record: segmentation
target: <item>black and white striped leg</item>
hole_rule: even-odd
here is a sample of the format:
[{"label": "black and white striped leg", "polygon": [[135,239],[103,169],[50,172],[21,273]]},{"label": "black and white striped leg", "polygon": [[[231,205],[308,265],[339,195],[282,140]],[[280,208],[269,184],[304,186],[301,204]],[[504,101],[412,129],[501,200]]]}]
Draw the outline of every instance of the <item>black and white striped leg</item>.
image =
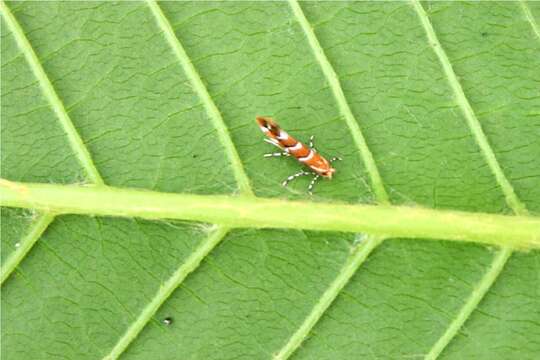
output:
[{"label": "black and white striped leg", "polygon": [[271,139],[265,138],[264,141],[268,143],[277,147],[281,148],[281,147],[277,141],[273,139]]},{"label": "black and white striped leg", "polygon": [[309,147],[313,149],[314,147],[314,135],[312,135],[311,137],[310,135],[309,143]]},{"label": "black and white striped leg", "polygon": [[333,162],[338,160],[340,161],[343,159],[339,157],[332,157],[330,160],[330,162]]},{"label": "black and white striped leg", "polygon": [[286,152],[277,152],[275,153],[267,153],[262,156],[266,157],[277,157],[286,156],[290,156],[290,154]]},{"label": "black and white striped leg", "polygon": [[312,191],[315,184],[318,179],[319,179],[320,175],[318,174],[314,176],[308,187],[308,192],[311,196],[312,195]]},{"label": "black and white striped leg", "polygon": [[291,181],[301,176],[309,175],[312,173],[301,170],[303,171],[301,171],[288,177],[287,178],[287,179],[282,182],[282,186],[286,187],[290,181]]}]

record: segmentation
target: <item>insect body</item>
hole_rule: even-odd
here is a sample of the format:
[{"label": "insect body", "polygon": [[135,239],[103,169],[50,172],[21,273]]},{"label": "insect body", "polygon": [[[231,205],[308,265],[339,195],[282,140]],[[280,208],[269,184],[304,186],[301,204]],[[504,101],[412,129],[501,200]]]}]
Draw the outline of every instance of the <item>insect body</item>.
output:
[{"label": "insect body", "polygon": [[327,160],[316,151],[313,146],[313,135],[310,139],[309,147],[293,138],[283,130],[279,126],[272,118],[259,116],[255,119],[263,132],[267,135],[268,139],[264,140],[284,150],[282,152],[265,154],[264,157],[285,156],[294,156],[300,162],[309,168],[311,172],[303,170],[289,177],[281,184],[286,187],[288,183],[298,177],[308,175],[315,175],[308,187],[308,191],[311,195],[313,187],[317,180],[322,177],[331,179],[336,170],[330,165],[334,160],[342,160],[337,157]]}]

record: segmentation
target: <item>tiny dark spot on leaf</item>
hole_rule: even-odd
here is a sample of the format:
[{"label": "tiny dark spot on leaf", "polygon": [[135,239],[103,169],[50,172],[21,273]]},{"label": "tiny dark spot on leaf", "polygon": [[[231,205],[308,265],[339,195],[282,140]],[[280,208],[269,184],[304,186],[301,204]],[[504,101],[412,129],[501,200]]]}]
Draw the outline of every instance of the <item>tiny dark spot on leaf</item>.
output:
[{"label": "tiny dark spot on leaf", "polygon": [[481,36],[485,37],[489,34],[487,32],[483,32],[482,31]]},{"label": "tiny dark spot on leaf", "polygon": [[196,154],[192,154],[192,158],[197,158],[198,155]]}]

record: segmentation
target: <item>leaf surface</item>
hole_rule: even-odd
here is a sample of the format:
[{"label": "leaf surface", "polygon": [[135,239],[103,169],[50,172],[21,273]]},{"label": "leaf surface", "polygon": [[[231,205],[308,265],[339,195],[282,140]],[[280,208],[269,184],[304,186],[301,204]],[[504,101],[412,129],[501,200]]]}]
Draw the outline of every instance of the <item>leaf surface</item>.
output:
[{"label": "leaf surface", "polygon": [[[292,135],[304,141],[314,134],[317,149],[324,154],[341,156],[335,179],[318,183],[313,201],[381,204],[385,193],[392,204],[493,213],[519,213],[512,196],[534,215],[540,208],[540,95],[540,44],[538,3],[421,3],[305,2],[295,11],[296,3],[266,2],[122,2],[10,2],[6,5],[22,32],[14,31],[13,21],[2,12],[2,178],[19,182],[91,183],[80,156],[83,145],[106,185],[182,193],[235,195],[252,191],[257,196],[310,200],[305,192],[309,179],[298,179],[285,189],[279,183],[300,167],[293,159],[263,159],[261,154],[276,150],[264,142],[253,118],[257,115],[272,115]],[[388,239],[382,241],[359,234],[290,230],[224,229],[209,224],[71,215],[57,216],[42,232],[32,233],[42,214],[16,209],[2,208],[2,265],[17,251],[23,241],[36,242],[2,287],[2,355],[7,358],[159,358],[267,359],[277,354],[309,359],[417,357],[531,359],[540,354],[540,264],[538,252],[521,253],[447,241]],[[44,86],[19,39],[26,38],[63,108],[82,143],[71,142]],[[237,185],[245,172],[252,189]],[[438,38],[436,44],[426,35],[430,26]],[[363,138],[372,157],[367,156],[358,140]],[[500,170],[499,177],[489,161],[491,154]],[[380,175],[382,187],[374,183],[374,168]],[[479,146],[479,135],[487,139],[489,148]],[[327,77],[331,67],[340,82]],[[316,43],[308,38],[311,27]],[[472,122],[465,109],[472,108]]]}]

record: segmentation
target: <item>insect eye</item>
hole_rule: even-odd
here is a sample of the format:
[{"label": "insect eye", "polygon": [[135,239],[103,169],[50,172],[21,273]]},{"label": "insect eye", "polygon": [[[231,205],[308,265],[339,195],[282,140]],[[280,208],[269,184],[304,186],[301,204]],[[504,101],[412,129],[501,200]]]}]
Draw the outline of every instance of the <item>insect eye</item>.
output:
[{"label": "insect eye", "polygon": [[336,171],[333,169],[329,169],[331,170],[327,170],[321,173],[322,176],[325,177],[331,178],[333,174]]}]

